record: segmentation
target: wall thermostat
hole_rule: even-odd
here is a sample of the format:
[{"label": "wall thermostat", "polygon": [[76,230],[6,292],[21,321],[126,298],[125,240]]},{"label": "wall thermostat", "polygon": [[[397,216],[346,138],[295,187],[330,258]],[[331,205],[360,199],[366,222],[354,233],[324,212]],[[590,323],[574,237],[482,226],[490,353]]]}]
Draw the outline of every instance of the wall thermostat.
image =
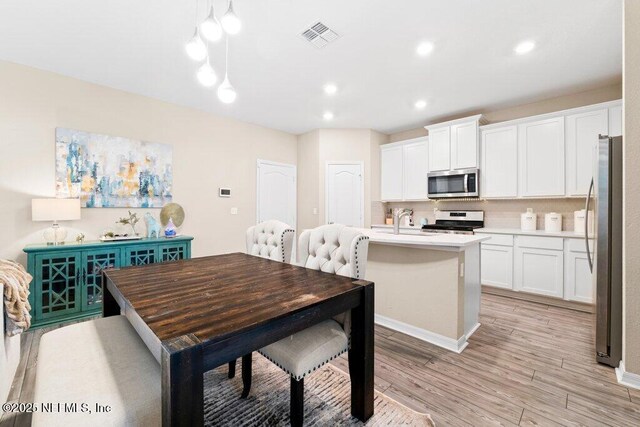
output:
[{"label": "wall thermostat", "polygon": [[219,197],[231,197],[231,189],[229,188],[219,188]]}]

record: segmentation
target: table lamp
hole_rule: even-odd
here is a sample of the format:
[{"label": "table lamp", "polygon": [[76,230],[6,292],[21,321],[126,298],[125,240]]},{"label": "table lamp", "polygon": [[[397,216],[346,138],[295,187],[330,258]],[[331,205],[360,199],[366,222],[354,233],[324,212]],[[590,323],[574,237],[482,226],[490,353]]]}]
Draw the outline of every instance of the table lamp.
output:
[{"label": "table lamp", "polygon": [[48,245],[54,245],[63,244],[67,234],[66,228],[59,226],[58,221],[80,220],[81,216],[81,208],[79,199],[52,198],[46,198],[44,199],[32,199],[32,221],[53,221],[53,225],[45,230],[43,235]]}]

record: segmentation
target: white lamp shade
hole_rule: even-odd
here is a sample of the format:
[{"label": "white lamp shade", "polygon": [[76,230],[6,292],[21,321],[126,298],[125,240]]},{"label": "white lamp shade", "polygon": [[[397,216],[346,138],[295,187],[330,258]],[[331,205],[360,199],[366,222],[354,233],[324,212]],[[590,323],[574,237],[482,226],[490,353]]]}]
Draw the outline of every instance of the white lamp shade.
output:
[{"label": "white lamp shade", "polygon": [[32,221],[60,221],[81,220],[81,210],[80,199],[48,198],[43,199],[32,199]]}]

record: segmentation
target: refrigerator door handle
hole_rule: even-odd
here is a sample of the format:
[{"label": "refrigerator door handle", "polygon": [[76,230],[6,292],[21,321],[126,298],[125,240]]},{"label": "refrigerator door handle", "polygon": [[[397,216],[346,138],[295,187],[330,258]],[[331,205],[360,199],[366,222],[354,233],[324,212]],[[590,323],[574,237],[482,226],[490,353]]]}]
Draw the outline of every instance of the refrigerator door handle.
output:
[{"label": "refrigerator door handle", "polygon": [[593,178],[592,178],[586,199],[585,204],[585,231],[584,229],[585,242],[587,257],[588,264],[591,272],[593,273],[593,261],[590,250],[589,245],[589,213],[591,197],[592,192],[594,188],[594,182]]}]

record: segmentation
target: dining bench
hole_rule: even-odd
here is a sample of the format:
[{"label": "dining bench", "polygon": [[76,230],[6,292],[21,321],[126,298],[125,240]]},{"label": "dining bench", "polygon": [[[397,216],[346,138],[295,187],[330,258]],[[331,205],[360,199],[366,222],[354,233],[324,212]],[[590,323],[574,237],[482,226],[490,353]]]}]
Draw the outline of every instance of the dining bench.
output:
[{"label": "dining bench", "polygon": [[[32,426],[84,426],[91,425],[136,426],[159,426],[161,422],[161,367],[125,317],[120,315],[70,325],[43,334],[40,342],[37,361],[34,401],[39,405],[39,410],[33,413]],[[49,406],[51,412],[45,411]]]}]

